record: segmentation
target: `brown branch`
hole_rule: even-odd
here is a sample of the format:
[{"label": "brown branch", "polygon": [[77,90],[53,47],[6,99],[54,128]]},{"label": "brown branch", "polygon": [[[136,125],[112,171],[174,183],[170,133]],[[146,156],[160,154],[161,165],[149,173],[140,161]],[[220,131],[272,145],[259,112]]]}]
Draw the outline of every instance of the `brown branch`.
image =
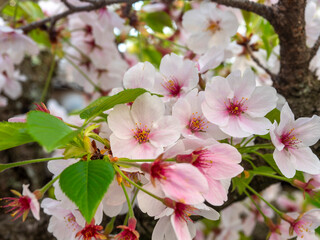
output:
[{"label": "brown branch", "polygon": [[311,61],[315,55],[316,55],[318,50],[320,46],[320,34],[317,40],[313,46],[310,50],[310,56],[309,61]]},{"label": "brown branch", "polygon": [[253,53],[250,47],[251,46],[246,46],[246,48],[247,52],[248,52],[255,63],[261,68],[270,76],[273,81],[276,81],[277,79],[276,74],[272,73],[268,68],[263,65],[260,61]]},{"label": "brown branch", "polygon": [[238,8],[242,10],[249,11],[259,15],[270,21],[270,19],[272,19],[274,14],[273,9],[273,8],[268,6],[247,0],[210,0],[213,2],[224,5],[229,7]]},{"label": "brown branch", "polygon": [[19,28],[25,32],[25,33],[37,28],[39,28],[43,26],[47,23],[49,22],[53,24],[57,22],[57,21],[70,15],[78,12],[82,12],[87,11],[87,12],[91,11],[96,10],[105,6],[110,5],[116,3],[125,3],[134,4],[132,3],[139,1],[137,0],[98,0],[88,5],[82,6],[77,7],[66,2],[68,1],[66,0],[64,1],[63,1],[67,6],[69,9],[59,14],[49,17],[43,19],[39,21],[33,22],[27,25],[21,27]]}]

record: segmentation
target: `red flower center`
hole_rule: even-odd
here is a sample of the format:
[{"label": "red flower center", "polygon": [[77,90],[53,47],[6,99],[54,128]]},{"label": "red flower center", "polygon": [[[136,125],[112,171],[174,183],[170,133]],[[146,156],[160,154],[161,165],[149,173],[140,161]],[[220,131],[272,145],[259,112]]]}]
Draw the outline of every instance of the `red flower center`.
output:
[{"label": "red flower center", "polygon": [[169,92],[170,96],[175,97],[180,95],[181,89],[182,87],[176,78],[172,77],[170,80],[166,81],[162,84],[161,85]]},{"label": "red flower center", "polygon": [[137,123],[136,122],[136,126],[137,126],[135,130],[132,129],[132,130],[134,133],[134,137],[138,142],[140,144],[144,143],[149,141],[150,128],[149,130],[146,125],[143,128],[141,123],[140,122],[139,127]]},{"label": "red flower center", "polygon": [[103,229],[103,227],[98,225],[95,225],[91,223],[92,224],[87,224],[83,229],[76,234],[76,237],[79,237],[79,239],[88,240],[92,240],[92,238],[96,240],[107,239],[106,236],[101,233],[100,233]]},{"label": "red flower center", "polygon": [[191,118],[188,126],[187,126],[193,133],[196,132],[204,131],[208,128],[207,123],[208,125],[208,122],[204,117],[201,113],[201,115],[196,112],[197,113],[192,113],[192,117]]},{"label": "red flower center", "polygon": [[287,149],[291,148],[295,148],[296,145],[301,142],[301,141],[297,139],[294,135],[294,128],[292,128],[289,132],[282,134],[280,138],[281,143],[283,143]]},{"label": "red flower center", "polygon": [[232,99],[228,99],[228,102],[225,102],[226,107],[229,114],[229,115],[238,116],[245,112],[247,109],[246,105],[245,107],[245,102],[249,99],[245,98],[242,98],[240,101],[236,99],[238,98],[234,98]]}]

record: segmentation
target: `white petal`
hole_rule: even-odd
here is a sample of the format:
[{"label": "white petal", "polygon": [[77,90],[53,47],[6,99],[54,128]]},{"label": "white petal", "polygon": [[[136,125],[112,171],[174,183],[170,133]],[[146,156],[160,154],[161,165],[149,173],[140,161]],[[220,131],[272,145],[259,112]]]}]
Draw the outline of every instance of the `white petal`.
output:
[{"label": "white petal", "polygon": [[269,112],[276,107],[277,100],[276,91],[274,88],[266,86],[262,86],[256,88],[250,98],[245,102],[245,106],[247,107],[246,113],[253,117],[262,117],[266,115]]},{"label": "white petal", "polygon": [[296,158],[296,169],[310,174],[320,174],[320,161],[317,156],[313,153],[309,147],[306,147],[302,148],[289,150],[292,155]]},{"label": "white petal", "polygon": [[278,167],[284,176],[288,178],[292,178],[295,174],[296,170],[295,166],[296,164],[296,159],[286,150],[278,151],[276,148],[273,154],[274,159]]}]

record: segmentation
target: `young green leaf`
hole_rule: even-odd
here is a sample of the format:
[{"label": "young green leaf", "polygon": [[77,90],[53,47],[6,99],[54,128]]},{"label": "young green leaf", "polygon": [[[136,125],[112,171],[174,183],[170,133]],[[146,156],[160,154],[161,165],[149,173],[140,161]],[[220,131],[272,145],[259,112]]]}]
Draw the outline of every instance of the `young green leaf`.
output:
[{"label": "young green leaf", "polygon": [[27,129],[27,125],[26,123],[6,122],[0,122],[0,151],[3,150],[18,146],[27,143],[32,142],[34,141],[32,137],[28,134]]},{"label": "young green leaf", "polygon": [[162,32],[164,27],[168,27],[172,28],[172,22],[170,16],[165,12],[151,12],[146,15],[145,20],[146,24],[153,30],[156,32]]},{"label": "young green leaf", "polygon": [[113,168],[111,164],[102,160],[93,160],[89,161],[81,161],[74,164],[65,169],[61,174],[59,183],[62,190],[66,195],[72,201],[76,204],[86,221],[90,223],[93,218],[98,207],[102,199],[114,177],[114,172]]},{"label": "young green leaf", "polygon": [[105,111],[114,107],[115,105],[119,104],[128,103],[133,101],[140,95],[148,91],[146,90],[141,88],[137,88],[135,89],[127,89],[118,93],[118,94],[111,96],[106,97],[102,97],[98,99],[92,103],[80,112],[80,117],[83,119],[87,119],[98,115]]},{"label": "young green leaf", "polygon": [[74,131],[69,127],[61,120],[47,113],[38,111],[33,111],[27,114],[27,128],[30,135],[41,145],[49,152],[59,147],[63,146],[72,140],[78,133],[78,131]]}]

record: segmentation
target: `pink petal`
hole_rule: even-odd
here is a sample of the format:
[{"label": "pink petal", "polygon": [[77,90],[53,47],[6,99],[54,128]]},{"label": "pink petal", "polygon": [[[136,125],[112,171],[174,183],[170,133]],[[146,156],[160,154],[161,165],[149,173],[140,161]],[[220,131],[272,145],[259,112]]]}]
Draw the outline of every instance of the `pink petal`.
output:
[{"label": "pink petal", "polygon": [[303,147],[305,148],[291,149],[289,150],[291,154],[295,157],[296,161],[295,167],[296,165],[296,170],[302,171],[311,174],[320,174],[320,163],[319,159],[312,151],[309,147]]},{"label": "pink petal", "polygon": [[244,129],[240,126],[240,122],[239,117],[234,116],[230,116],[229,119],[229,121],[226,126],[220,126],[221,130],[227,134],[231,136],[241,138],[250,136],[252,133],[242,130]]},{"label": "pink petal", "polygon": [[151,128],[152,124],[159,119],[164,115],[165,109],[164,105],[162,101],[159,97],[155,96],[151,96],[150,93],[145,93],[141,95],[134,101],[134,102],[131,109],[131,112],[134,122],[138,124],[139,126],[140,122],[144,127],[145,125],[149,128]]},{"label": "pink petal", "polygon": [[243,131],[253,134],[264,135],[268,133],[269,131],[267,130],[271,127],[271,123],[267,118],[261,117],[253,118],[250,116],[246,114],[241,114],[243,115],[239,116],[238,121],[240,126]]},{"label": "pink petal", "polygon": [[118,105],[114,107],[114,108],[110,113],[108,117],[108,123],[109,127],[118,138],[126,139],[131,138],[133,138],[134,132],[133,134],[133,129],[137,128],[136,127],[130,114],[130,109],[125,105]]},{"label": "pink petal", "polygon": [[123,84],[125,88],[144,88],[148,90],[152,90],[154,84],[155,76],[155,69],[153,65],[148,62],[141,63],[141,62],[134,66],[127,70],[127,71],[124,75],[123,80]]},{"label": "pink petal", "polygon": [[172,215],[170,218],[171,223],[175,232],[176,236],[178,240],[192,240],[192,238],[189,231],[186,221],[177,217],[175,216],[177,215]]},{"label": "pink petal", "polygon": [[276,107],[277,100],[278,98],[276,95],[276,91],[274,88],[266,86],[260,86],[262,87],[257,87],[254,91],[249,100],[247,100],[245,104],[247,107],[246,113],[250,115],[252,117],[261,117],[265,116],[265,115]]},{"label": "pink petal", "polygon": [[306,146],[311,146],[313,145],[319,140],[320,136],[320,117],[315,115],[311,118],[300,118],[295,121],[294,126],[295,127],[294,132],[295,137],[301,141]]},{"label": "pink petal", "polygon": [[149,140],[151,144],[157,147],[163,147],[172,144],[179,139],[180,136],[181,126],[178,122],[178,120],[173,117],[169,116],[164,116],[155,124],[157,127],[151,131],[149,136]]},{"label": "pink petal", "polygon": [[273,154],[273,155],[273,156],[276,163],[283,175],[288,178],[292,178],[295,174],[296,170],[295,167],[296,163],[296,159],[286,150],[278,151],[276,148]]},{"label": "pink petal", "polygon": [[196,204],[201,203],[205,200],[202,194],[208,192],[208,184],[206,179],[202,173],[195,167],[190,164],[182,163],[180,164],[173,164],[170,168],[166,170],[166,180],[161,181],[161,185],[164,192],[168,197],[174,199],[172,200],[180,201],[186,204]]},{"label": "pink petal", "polygon": [[211,204],[217,206],[219,206],[223,204],[228,199],[227,194],[227,192],[223,186],[220,181],[216,180],[209,176],[207,176],[207,180],[209,185],[209,190],[208,192],[204,194],[205,199]]}]

